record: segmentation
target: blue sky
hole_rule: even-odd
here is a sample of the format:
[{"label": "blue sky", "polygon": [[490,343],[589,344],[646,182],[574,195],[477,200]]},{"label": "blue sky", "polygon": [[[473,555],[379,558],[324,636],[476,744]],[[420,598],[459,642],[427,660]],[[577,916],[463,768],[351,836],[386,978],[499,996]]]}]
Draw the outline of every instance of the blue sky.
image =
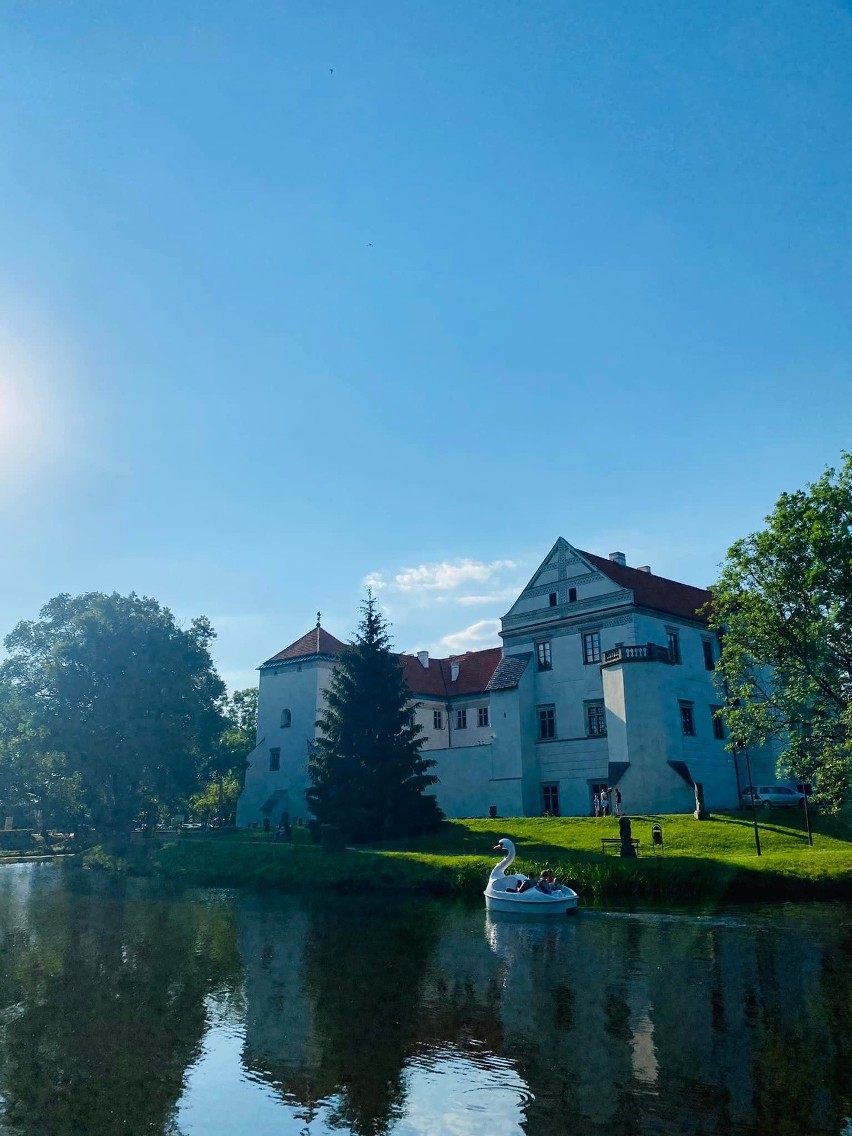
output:
[{"label": "blue sky", "polygon": [[496,621],[557,537],[698,585],[710,583],[729,543],[758,526],[782,490],[800,487],[852,445],[852,10],[845,2],[610,2],[220,2],[0,3],[0,628],[5,633],[59,591],[132,590],[157,597],[184,620],[203,612],[218,626],[217,661],[231,686],[254,681],[254,666],[312,626],[318,607],[329,631],[349,635],[366,578],[377,581],[400,649],[458,650],[495,643]]}]

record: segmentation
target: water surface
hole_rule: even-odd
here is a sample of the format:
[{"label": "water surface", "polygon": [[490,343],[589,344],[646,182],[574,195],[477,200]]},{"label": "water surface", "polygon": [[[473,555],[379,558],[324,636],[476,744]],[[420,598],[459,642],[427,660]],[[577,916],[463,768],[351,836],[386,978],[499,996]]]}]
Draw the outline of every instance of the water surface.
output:
[{"label": "water surface", "polygon": [[181,890],[41,864],[0,867],[0,1134],[24,1136],[221,1136],[249,1131],[254,1136],[381,1136],[513,1136],[520,1133],[841,1134],[852,1112],[852,928],[848,907],[813,905],[680,913],[583,910],[576,918],[544,923],[489,918],[479,906],[360,897],[311,903],[292,898]]}]

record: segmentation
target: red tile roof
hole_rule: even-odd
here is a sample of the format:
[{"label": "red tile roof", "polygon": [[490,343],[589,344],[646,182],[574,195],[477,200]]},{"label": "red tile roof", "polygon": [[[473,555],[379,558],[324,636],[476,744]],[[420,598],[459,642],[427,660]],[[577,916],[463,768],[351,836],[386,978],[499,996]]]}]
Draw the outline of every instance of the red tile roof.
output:
[{"label": "red tile roof", "polygon": [[707,616],[697,612],[711,601],[711,593],[707,590],[684,584],[619,564],[606,558],[578,550],[582,556],[614,582],[633,591],[635,605],[642,607],[707,623]]},{"label": "red tile roof", "polygon": [[[497,647],[442,659],[429,659],[428,668],[424,668],[416,656],[404,654],[399,656],[407,684],[414,694],[445,700],[456,695],[470,695],[484,692],[502,657],[502,648]],[[337,655],[346,645],[320,627],[312,630],[268,660],[263,665],[320,655]],[[455,683],[451,678],[451,665],[458,662],[459,672]]]},{"label": "red tile roof", "polygon": [[264,666],[276,662],[318,655],[337,655],[343,648],[345,644],[320,627],[316,627],[265,662]]},{"label": "red tile roof", "polygon": [[[445,699],[460,695],[470,695],[483,693],[502,659],[502,648],[496,647],[445,659],[428,659],[428,668],[424,668],[415,655],[400,655],[406,682],[413,694],[436,698]],[[451,666],[453,662],[458,663],[459,671],[455,683],[451,678]]]}]

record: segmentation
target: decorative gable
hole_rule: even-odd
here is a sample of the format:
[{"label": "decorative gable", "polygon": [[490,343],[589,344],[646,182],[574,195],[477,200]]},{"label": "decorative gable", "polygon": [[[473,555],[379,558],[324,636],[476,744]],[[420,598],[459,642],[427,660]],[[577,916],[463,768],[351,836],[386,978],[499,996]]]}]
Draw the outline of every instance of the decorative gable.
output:
[{"label": "decorative gable", "polygon": [[633,597],[632,591],[613,580],[580,551],[560,537],[502,621],[504,630],[516,630],[527,627],[536,628],[588,610],[631,604]]}]

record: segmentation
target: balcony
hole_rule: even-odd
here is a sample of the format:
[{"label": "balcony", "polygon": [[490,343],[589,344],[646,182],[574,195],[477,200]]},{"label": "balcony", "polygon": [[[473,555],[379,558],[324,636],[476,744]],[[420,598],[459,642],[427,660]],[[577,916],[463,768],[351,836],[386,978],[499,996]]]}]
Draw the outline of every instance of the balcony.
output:
[{"label": "balcony", "polygon": [[648,662],[659,662],[672,665],[673,662],[669,648],[653,643],[637,645],[627,645],[621,644],[610,650],[604,652],[603,661],[603,666],[619,663]]}]

